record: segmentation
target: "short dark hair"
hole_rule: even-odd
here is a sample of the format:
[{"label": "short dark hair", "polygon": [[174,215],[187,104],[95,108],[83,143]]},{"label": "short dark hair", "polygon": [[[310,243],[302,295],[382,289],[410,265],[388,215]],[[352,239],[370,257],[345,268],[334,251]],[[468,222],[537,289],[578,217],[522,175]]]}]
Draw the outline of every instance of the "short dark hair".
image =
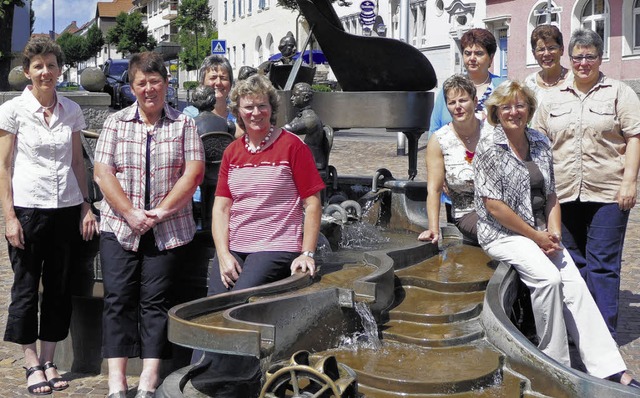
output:
[{"label": "short dark hair", "polygon": [[496,40],[494,36],[491,32],[486,29],[479,28],[475,28],[470,30],[463,34],[460,41],[462,50],[475,44],[483,47],[487,52],[490,57],[493,57],[496,52],[497,48]]},{"label": "short dark hair", "polygon": [[156,73],[160,74],[164,81],[168,81],[168,73],[162,56],[160,53],[147,51],[147,52],[136,53],[129,59],[128,75],[130,83],[134,81],[135,75],[138,71],[145,73]]},{"label": "short dark hair", "polygon": [[532,31],[530,40],[532,51],[535,51],[537,44],[538,40],[542,40],[543,42],[554,41],[561,47],[564,47],[563,42],[563,36],[558,27],[554,25],[545,24],[537,27]]},{"label": "short dark hair", "polygon": [[64,65],[64,56],[61,48],[58,44],[47,37],[39,36],[31,39],[26,45],[22,54],[22,61],[23,69],[26,73],[29,69],[32,58],[38,55],[42,55],[55,54],[58,66],[61,67]]},{"label": "short dark hair", "polygon": [[456,74],[446,79],[443,85],[443,93],[445,97],[445,100],[448,100],[447,95],[450,91],[455,90],[463,91],[469,94],[470,98],[472,99],[476,98],[477,92],[476,88],[474,84],[467,76],[460,74]]}]

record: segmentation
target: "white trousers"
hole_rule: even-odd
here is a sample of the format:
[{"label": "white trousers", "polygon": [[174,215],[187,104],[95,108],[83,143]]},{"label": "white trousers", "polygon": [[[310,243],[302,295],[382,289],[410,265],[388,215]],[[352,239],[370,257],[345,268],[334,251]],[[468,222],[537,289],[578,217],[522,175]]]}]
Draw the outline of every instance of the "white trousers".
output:
[{"label": "white trousers", "polygon": [[576,345],[588,373],[596,377],[604,378],[616,373],[626,370],[626,366],[612,337],[585,283],[567,250],[547,256],[533,241],[523,236],[518,235],[499,239],[491,243],[484,248],[488,255],[492,258],[512,265],[530,291],[537,333],[540,342],[538,348],[547,355],[566,366],[570,366],[570,360],[567,336],[567,330]]}]

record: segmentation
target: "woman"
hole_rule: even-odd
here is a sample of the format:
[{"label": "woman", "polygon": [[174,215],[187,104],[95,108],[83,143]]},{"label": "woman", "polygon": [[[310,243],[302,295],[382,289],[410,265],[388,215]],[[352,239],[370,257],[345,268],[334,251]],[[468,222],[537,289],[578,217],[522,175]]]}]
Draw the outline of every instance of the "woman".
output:
[{"label": "woman", "polygon": [[558,196],[562,210],[562,241],[578,267],[602,314],[612,335],[616,339],[622,250],[630,209],[636,205],[637,178],[640,161],[640,101],[632,89],[621,82],[607,77],[599,69],[602,61],[603,43],[599,35],[591,30],[579,29],[573,33],[568,48],[573,70],[573,80],[546,94],[545,99],[532,124],[549,137],[553,152]]},{"label": "woman", "polygon": [[565,366],[570,366],[567,332],[571,335],[588,373],[596,377],[605,378],[636,387],[640,386],[625,370],[626,366],[579,272],[566,249],[560,245],[561,227],[560,207],[555,191],[553,161],[548,139],[543,134],[527,127],[537,104],[533,92],[521,83],[509,81],[500,85],[487,102],[488,122],[495,126],[493,133],[480,142],[473,162],[475,174],[475,203],[479,218],[478,227],[478,242],[491,258],[512,265],[530,291],[540,350]]},{"label": "woman", "polygon": [[473,206],[473,193],[474,195],[472,160],[478,143],[482,135],[486,133],[483,122],[475,118],[475,108],[477,104],[476,89],[474,84],[466,77],[462,75],[455,75],[444,81],[443,88],[448,110],[452,117],[452,121],[435,132],[429,139],[426,156],[428,189],[427,204],[427,212],[429,229],[421,233],[417,239],[437,244],[440,239],[439,215],[440,211],[440,200],[444,184],[452,201],[453,216],[456,225],[466,238],[472,242],[477,243],[476,231],[477,215]]},{"label": "woman", "polygon": [[[32,83],[17,97],[0,106],[0,196],[5,224],[5,236],[8,242],[8,253],[14,273],[14,278],[4,340],[21,345],[24,353],[28,393],[35,395],[45,395],[68,388],[68,383],[61,378],[53,361],[56,343],[67,337],[71,315],[71,291],[68,278],[74,245],[79,239],[90,240],[97,232],[97,222],[91,210],[86,181],[80,131],[86,127],[82,111],[76,103],[56,94],[55,87],[64,62],[61,47],[47,38],[34,38],[26,46],[23,53],[23,72]],[[38,317],[39,286],[41,274],[43,289],[40,313]],[[37,349],[36,340],[40,340],[40,354]]]},{"label": "woman", "polygon": [[[477,93],[481,93],[475,111],[477,116],[480,120],[484,120],[486,116],[484,109],[484,103],[495,87],[505,80],[489,72],[497,47],[496,40],[492,33],[485,29],[477,28],[468,31],[463,35],[460,41],[462,50],[463,62],[469,78],[473,83],[476,89]],[[430,132],[434,132],[452,121],[452,117],[447,108],[443,89],[437,96],[430,120]]]},{"label": "woman", "polygon": [[533,30],[530,40],[532,52],[541,70],[533,73],[526,77],[524,81],[525,85],[531,89],[535,94],[539,104],[542,103],[541,96],[552,88],[563,84],[566,80],[571,78],[571,73],[561,65],[560,60],[564,53],[563,38],[562,34],[556,25],[540,25]]},{"label": "woman", "polygon": [[[236,117],[230,112],[228,106],[228,97],[234,81],[233,76],[233,70],[228,60],[224,56],[214,54],[205,58],[199,71],[200,84],[214,88],[216,91],[216,104],[213,113],[227,120],[229,124],[230,133],[235,134]],[[182,112],[188,116],[193,117],[198,115],[199,111],[195,106],[188,106]],[[238,132],[238,136],[242,135],[242,132]]]},{"label": "woman", "polygon": [[146,52],[131,56],[128,74],[137,102],[107,118],[96,147],[94,176],[104,195],[101,217],[101,232],[100,251],[104,288],[103,335],[102,355],[109,363],[109,398],[125,398],[127,389],[126,370],[128,357],[139,357],[144,360],[136,397],[149,397],[153,395],[159,380],[158,372],[161,358],[169,356],[170,345],[167,339],[167,292],[170,287],[173,273],[180,262],[180,248],[192,240],[195,230],[190,198],[202,180],[204,172],[203,149],[193,121],[167,105],[165,101],[168,83],[167,71],[160,53]]},{"label": "woman", "polygon": [[[210,274],[208,294],[211,295],[253,287],[282,279],[296,272],[309,272],[312,276],[316,270],[314,255],[320,227],[321,209],[320,192],[324,187],[310,150],[297,135],[275,126],[278,100],[276,91],[266,76],[254,75],[236,83],[231,95],[231,111],[237,115],[240,127],[246,132],[243,137],[234,141],[224,152],[213,207],[212,230],[216,251]],[[210,369],[201,376],[194,379],[194,385],[199,385],[199,379],[218,380],[220,383],[208,383],[209,394],[218,397],[252,397],[260,379],[260,366],[258,358],[233,356],[221,354],[208,354],[202,362],[202,367]],[[228,380],[238,381],[232,386]]]}]

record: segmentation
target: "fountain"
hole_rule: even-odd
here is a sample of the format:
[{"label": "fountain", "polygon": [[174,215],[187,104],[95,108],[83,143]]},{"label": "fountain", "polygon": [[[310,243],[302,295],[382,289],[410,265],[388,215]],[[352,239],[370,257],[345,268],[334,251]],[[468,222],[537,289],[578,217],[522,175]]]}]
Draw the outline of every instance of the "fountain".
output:
[{"label": "fountain", "polygon": [[[417,242],[416,235],[426,227],[426,183],[412,181],[417,172],[417,140],[428,127],[435,76],[427,58],[406,43],[382,38],[354,36],[344,32],[329,0],[297,0],[344,91],[336,93],[315,93],[311,105],[322,121],[337,131],[357,127],[385,127],[390,132],[402,131],[409,139],[409,180],[396,180],[388,170],[380,169],[371,177],[340,176],[330,166],[326,177],[329,206],[325,207],[326,222],[323,229],[334,251],[319,253],[319,272],[315,278],[299,274],[271,284],[199,299],[173,307],[169,314],[169,340],[180,346],[259,360],[263,375],[260,397],[531,397],[631,397],[636,393],[624,386],[600,380],[563,366],[540,353],[524,334],[531,334],[524,322],[519,330],[512,321],[517,318],[530,319],[517,275],[510,267],[491,261],[479,248],[465,244],[460,233],[452,225],[443,225],[443,247]],[[208,396],[195,387],[191,365],[170,374],[156,393],[160,397],[195,397]],[[371,245],[348,244],[350,228],[381,228],[383,239],[373,240]],[[293,108],[285,99],[280,108],[277,125],[283,125],[293,117]],[[357,201],[362,211],[354,223],[340,203]],[[280,97],[288,99],[291,93],[285,90]]]}]

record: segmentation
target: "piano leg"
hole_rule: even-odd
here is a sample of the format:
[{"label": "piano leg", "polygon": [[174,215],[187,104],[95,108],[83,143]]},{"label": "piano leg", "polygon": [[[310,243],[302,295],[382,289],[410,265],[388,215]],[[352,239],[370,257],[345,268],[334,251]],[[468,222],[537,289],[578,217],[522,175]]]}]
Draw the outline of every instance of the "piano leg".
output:
[{"label": "piano leg", "polygon": [[409,167],[408,172],[409,176],[409,180],[413,180],[417,174],[417,168],[418,142],[420,138],[424,131],[420,130],[414,130],[412,131],[403,131],[403,132],[407,138],[408,144],[408,153]]}]

